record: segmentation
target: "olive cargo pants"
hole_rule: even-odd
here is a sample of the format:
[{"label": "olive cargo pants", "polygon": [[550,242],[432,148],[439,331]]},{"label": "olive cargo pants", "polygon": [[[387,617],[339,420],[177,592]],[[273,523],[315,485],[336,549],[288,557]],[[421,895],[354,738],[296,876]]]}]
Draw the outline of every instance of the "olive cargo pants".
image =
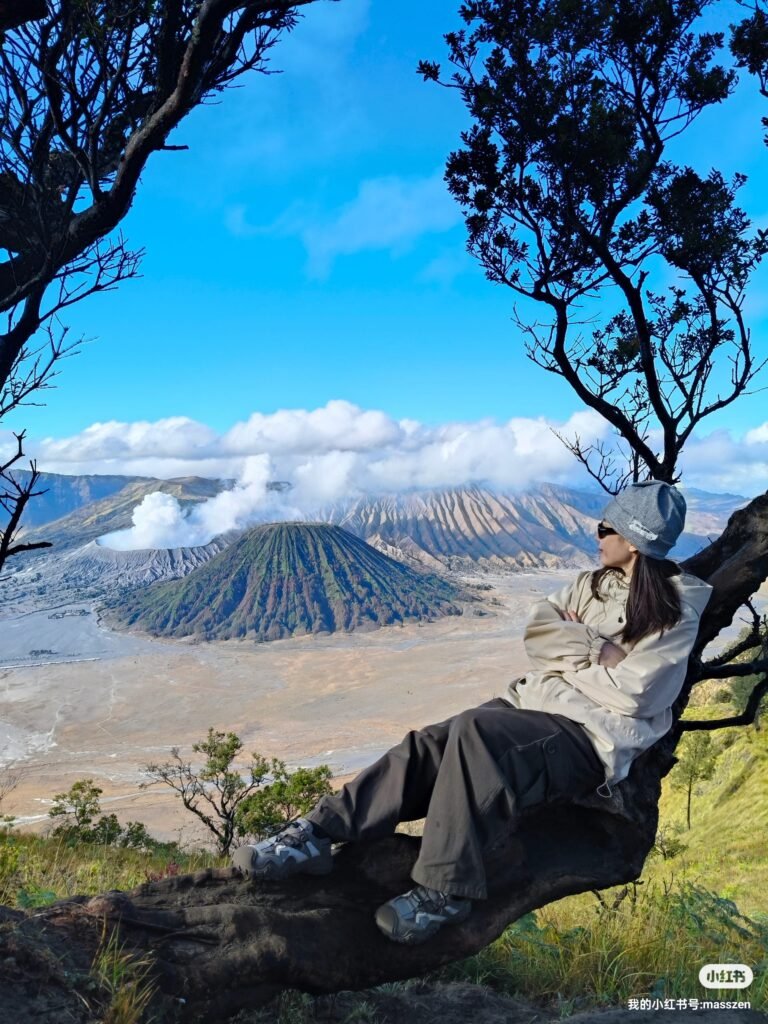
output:
[{"label": "olive cargo pants", "polygon": [[411,875],[416,882],[460,897],[483,898],[487,896],[483,851],[509,830],[519,810],[547,802],[564,802],[591,791],[605,781],[604,768],[583,728],[563,716],[516,708],[500,697],[441,722],[407,734],[403,740],[334,795],[324,797],[307,816],[338,842],[376,839],[393,833],[399,822],[425,818],[421,850]]}]

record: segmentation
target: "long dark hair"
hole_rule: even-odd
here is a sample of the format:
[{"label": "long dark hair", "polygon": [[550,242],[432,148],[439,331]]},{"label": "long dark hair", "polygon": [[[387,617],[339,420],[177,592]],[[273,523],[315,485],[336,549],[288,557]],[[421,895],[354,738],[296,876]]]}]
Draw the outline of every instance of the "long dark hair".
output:
[{"label": "long dark hair", "polygon": [[[644,637],[657,632],[661,633],[677,624],[682,612],[679,593],[671,578],[680,574],[681,569],[675,562],[665,559],[655,559],[638,553],[630,579],[629,593],[626,612],[626,621],[620,638],[622,642],[635,644]],[[623,570],[612,567],[604,567],[592,572],[591,587],[592,595],[601,601],[605,599],[599,592],[600,581],[608,574],[623,576]]]}]

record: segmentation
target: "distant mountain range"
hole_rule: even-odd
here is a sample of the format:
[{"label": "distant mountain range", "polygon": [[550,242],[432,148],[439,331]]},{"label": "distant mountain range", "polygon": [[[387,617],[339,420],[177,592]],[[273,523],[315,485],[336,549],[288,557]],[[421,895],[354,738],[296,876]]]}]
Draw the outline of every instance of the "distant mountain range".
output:
[{"label": "distant mountain range", "polygon": [[[35,489],[42,492],[29,502],[24,512],[22,523],[25,530],[30,531],[42,525],[62,518],[79,509],[109,497],[132,485],[150,485],[150,490],[159,490],[166,481],[152,480],[145,477],[136,477],[113,475],[72,475],[40,473]],[[14,476],[24,485],[31,474],[26,470],[14,470]],[[215,481],[204,481],[220,489],[221,485]]]},{"label": "distant mountain range", "polygon": [[376,547],[405,560],[444,569],[520,569],[586,566],[594,560],[595,540],[595,519],[605,502],[604,497],[545,485],[533,492],[511,495],[502,495],[478,486],[363,499],[326,509],[322,516],[354,533]]},{"label": "distant mountain range", "polygon": [[[608,499],[602,491],[543,484],[524,493],[501,494],[481,485],[356,499],[313,511],[312,519],[341,527],[382,554],[412,569],[449,575],[593,566],[596,562],[595,526]],[[127,599],[132,591],[154,582],[177,579],[194,573],[244,535],[233,531],[199,547],[158,550],[114,551],[95,543],[99,536],[132,526],[132,512],[147,494],[161,489],[189,508],[231,486],[231,482],[192,477],[167,481],[127,477],[61,477],[49,474],[40,482],[50,488],[47,503],[38,497],[32,503],[39,525],[24,531],[24,540],[49,539],[55,547],[10,561],[4,585],[4,606],[25,609],[84,600]],[[712,494],[688,488],[688,528],[672,555],[683,560],[721,532],[731,512],[749,500],[735,495]],[[288,485],[275,482],[271,489],[283,492]]]},{"label": "distant mountain range", "polygon": [[241,638],[272,640],[299,634],[369,629],[408,620],[420,620],[461,613],[460,601],[467,598],[466,591],[437,576],[420,573],[378,552],[339,527],[323,524],[286,523],[256,526],[184,579],[153,585],[111,603],[106,612],[108,621],[166,637],[198,636],[206,640]]}]

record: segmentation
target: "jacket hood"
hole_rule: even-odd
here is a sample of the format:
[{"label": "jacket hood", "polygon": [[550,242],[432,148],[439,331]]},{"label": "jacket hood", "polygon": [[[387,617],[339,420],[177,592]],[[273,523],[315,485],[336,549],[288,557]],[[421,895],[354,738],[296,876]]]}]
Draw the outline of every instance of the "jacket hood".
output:
[{"label": "jacket hood", "polygon": [[701,615],[709,600],[713,590],[712,586],[695,576],[683,572],[678,576],[674,578],[680,592],[681,600],[687,603]]},{"label": "jacket hood", "polygon": [[[700,616],[709,600],[713,590],[712,586],[698,578],[681,570],[680,574],[672,577],[682,600],[692,607]],[[629,579],[619,574],[609,573],[603,579],[601,586],[603,592],[617,596],[621,595],[621,599],[625,601],[629,590],[630,583]]]}]

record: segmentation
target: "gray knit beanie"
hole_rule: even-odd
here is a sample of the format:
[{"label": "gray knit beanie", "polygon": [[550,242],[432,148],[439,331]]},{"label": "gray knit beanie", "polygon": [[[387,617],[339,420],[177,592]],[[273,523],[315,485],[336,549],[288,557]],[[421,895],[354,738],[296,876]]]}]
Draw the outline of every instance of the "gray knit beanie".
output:
[{"label": "gray knit beanie", "polygon": [[605,508],[602,515],[603,521],[613,528],[643,554],[651,558],[664,559],[683,530],[686,511],[686,502],[681,492],[675,486],[659,481],[647,481],[630,485],[611,500]]}]

